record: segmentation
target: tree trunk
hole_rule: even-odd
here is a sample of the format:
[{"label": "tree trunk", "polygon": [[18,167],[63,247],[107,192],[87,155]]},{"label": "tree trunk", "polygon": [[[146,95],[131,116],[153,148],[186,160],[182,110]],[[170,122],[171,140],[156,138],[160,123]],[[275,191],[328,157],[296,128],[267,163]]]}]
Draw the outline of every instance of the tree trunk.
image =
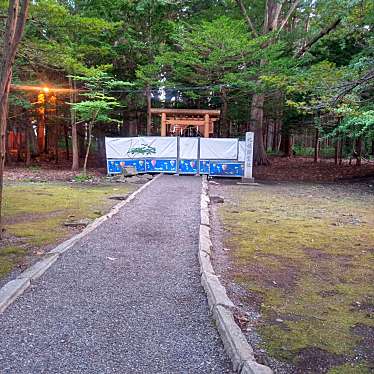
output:
[{"label": "tree trunk", "polygon": [[136,106],[134,100],[131,96],[128,96],[127,101],[127,106],[123,114],[124,118],[124,120],[122,130],[122,136],[136,136],[138,135],[137,120],[137,115]]},{"label": "tree trunk", "polygon": [[6,148],[6,137],[7,127],[8,105],[8,100],[10,87],[11,75],[10,73],[8,84],[5,88],[4,93],[0,92],[1,97],[0,98],[0,120],[1,132],[0,137],[1,135],[0,144],[0,239],[4,238],[3,237],[2,213],[3,199],[3,179],[5,162]]},{"label": "tree trunk", "polygon": [[68,133],[68,129],[65,123],[64,125],[64,132],[65,148],[66,156],[66,160],[69,160],[70,158],[69,146]]},{"label": "tree trunk", "polygon": [[137,120],[136,116],[136,112],[131,112],[131,116],[129,122],[129,136],[134,136],[134,137],[138,135]]},{"label": "tree trunk", "polygon": [[362,160],[362,156],[363,146],[362,137],[361,137],[356,140],[357,154],[356,162],[356,166],[361,166]]},{"label": "tree trunk", "polygon": [[[75,111],[71,108],[70,112],[71,118],[71,128],[72,136],[71,134],[72,148],[72,171],[76,171],[79,170],[79,154],[78,139],[77,128],[76,119],[76,115]],[[76,100],[76,83],[70,77],[69,79],[69,83],[71,91],[70,96],[70,102],[75,104]]]},{"label": "tree trunk", "polygon": [[152,104],[150,87],[148,86],[146,90],[147,108],[147,127],[146,132],[149,137],[152,133],[152,114],[151,112]]},{"label": "tree trunk", "polygon": [[264,145],[263,136],[263,116],[264,94],[254,94],[252,98],[251,109],[251,126],[254,130],[254,153],[253,160],[255,165],[269,165],[269,162]]},{"label": "tree trunk", "polygon": [[277,147],[278,141],[277,143],[278,126],[278,120],[277,118],[274,122],[273,129],[273,135],[272,139],[271,148],[274,153],[277,151]]},{"label": "tree trunk", "polygon": [[0,238],[1,240],[3,231],[2,222],[3,184],[4,165],[6,153],[6,140],[7,128],[8,106],[8,102],[10,87],[12,76],[12,70],[18,48],[24,29],[27,17],[29,4],[30,0],[10,0],[8,6],[8,11],[4,34],[2,54],[0,64]]},{"label": "tree trunk", "polygon": [[335,150],[334,161],[335,165],[338,165],[339,159],[339,155],[340,141],[338,140],[336,140],[335,145]]},{"label": "tree trunk", "polygon": [[83,175],[86,176],[87,172],[87,165],[90,148],[92,139],[92,132],[93,124],[91,121],[88,126],[88,140],[86,152],[83,168]]},{"label": "tree trunk", "polygon": [[266,152],[268,148],[268,144],[269,132],[270,122],[269,120],[265,120],[264,122],[263,120],[263,132],[264,146]]},{"label": "tree trunk", "polygon": [[230,131],[227,118],[228,106],[226,89],[222,88],[221,95],[222,104],[221,117],[221,121],[220,121],[222,125],[220,128],[220,130],[224,133],[226,137],[229,137],[230,135]]},{"label": "tree trunk", "polygon": [[315,135],[314,152],[314,162],[317,163],[319,161],[320,147],[319,133],[319,129],[317,127],[316,129]]},{"label": "tree trunk", "polygon": [[282,93],[278,93],[277,97],[276,95],[277,100],[276,111],[276,118],[274,124],[274,132],[273,137],[272,150],[275,152],[279,152],[281,141],[281,136],[283,124],[283,106],[284,98]]},{"label": "tree trunk", "polygon": [[339,155],[339,165],[342,165],[343,161],[343,148],[345,143],[343,139],[340,140]]},{"label": "tree trunk", "polygon": [[78,141],[77,126],[74,122],[74,124],[72,124],[72,134],[71,138],[72,142],[72,171],[76,171],[79,170],[79,150]]},{"label": "tree trunk", "polygon": [[53,146],[54,150],[54,156],[55,164],[58,164],[59,155],[58,152],[59,132],[59,128],[55,123],[54,134],[54,139],[53,137],[54,142]]},{"label": "tree trunk", "polygon": [[25,130],[26,144],[26,166],[30,166],[31,164],[31,155],[32,151],[31,136],[31,130],[29,126],[27,126]]}]

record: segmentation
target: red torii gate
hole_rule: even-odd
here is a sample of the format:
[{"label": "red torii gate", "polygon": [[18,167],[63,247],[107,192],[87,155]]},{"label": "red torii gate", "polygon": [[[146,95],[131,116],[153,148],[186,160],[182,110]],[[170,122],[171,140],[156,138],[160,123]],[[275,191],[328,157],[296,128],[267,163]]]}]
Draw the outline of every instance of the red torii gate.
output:
[{"label": "red torii gate", "polygon": [[214,130],[214,122],[218,120],[220,115],[220,110],[191,109],[173,109],[151,108],[151,114],[161,116],[161,136],[166,136],[171,133],[169,125],[174,127],[172,132],[182,131],[189,126],[195,126],[199,132],[206,138],[209,138],[210,134],[213,134]]}]

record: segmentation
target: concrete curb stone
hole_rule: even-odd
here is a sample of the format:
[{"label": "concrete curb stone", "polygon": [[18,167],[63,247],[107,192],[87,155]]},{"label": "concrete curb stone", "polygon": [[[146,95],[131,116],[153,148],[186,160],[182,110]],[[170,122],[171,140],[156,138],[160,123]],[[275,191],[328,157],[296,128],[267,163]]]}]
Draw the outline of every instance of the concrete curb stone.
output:
[{"label": "concrete curb stone", "polygon": [[[202,234],[200,230],[199,250],[200,252],[204,252],[209,255],[211,255],[212,245],[210,238]],[[203,225],[202,225],[199,227],[207,227]]]},{"label": "concrete curb stone", "polygon": [[215,274],[210,260],[210,255],[205,252],[201,251],[198,252],[198,257],[200,265],[200,274],[205,273]]},{"label": "concrete curb stone", "polygon": [[11,281],[10,281],[3,286],[0,290],[0,314],[20,295],[30,286],[30,280],[22,278],[17,278]]},{"label": "concrete curb stone", "polygon": [[230,357],[233,363],[233,370],[239,373],[244,360],[254,361],[254,354],[246,339],[238,326],[235,322],[232,312],[228,310],[224,307],[219,305],[216,305],[213,310],[213,314],[226,350]]},{"label": "concrete curb stone", "polygon": [[202,237],[206,239],[209,239],[210,241],[210,229],[209,225],[200,225],[199,231],[200,237]]},{"label": "concrete curb stone", "polygon": [[201,211],[201,224],[207,226],[211,225],[210,224],[209,210],[208,207],[206,208],[202,208]]},{"label": "concrete curb stone", "polygon": [[150,180],[135,191],[125,200],[120,202],[111,209],[110,212],[98,218],[84,229],[83,231],[62,243],[46,254],[44,258],[33,265],[20,274],[17,278],[6,283],[0,290],[0,314],[4,312],[8,306],[14,302],[18,296],[22,294],[31,284],[31,283],[37,279],[51,266],[58,260],[59,256],[69,249],[78,241],[94,230],[103,223],[114,215],[118,213],[120,209],[134,199],[139,193],[150,185],[163,174],[160,174]]},{"label": "concrete curb stone", "polygon": [[234,309],[235,305],[232,302],[228,297],[225,289],[220,282],[217,276],[213,273],[203,272],[201,276],[201,282],[206,292],[210,309],[213,310],[217,306],[223,306],[230,309]]},{"label": "concrete curb stone", "polygon": [[258,362],[252,361],[245,361],[242,366],[241,371],[240,369],[240,374],[272,374],[273,372],[269,367],[256,363]]},{"label": "concrete curb stone", "polygon": [[273,372],[269,367],[259,364],[255,361],[254,352],[241,330],[235,321],[233,311],[236,309],[235,306],[227,295],[225,287],[221,283],[215,273],[211,261],[211,255],[213,247],[210,236],[210,223],[209,206],[210,202],[209,193],[209,188],[206,175],[202,177],[201,202],[201,222],[199,232],[199,250],[198,257],[200,265],[201,281],[207,295],[208,303],[219,332],[226,351],[232,362],[234,371],[240,374],[272,374]]},{"label": "concrete curb stone", "polygon": [[52,255],[47,255],[45,258],[40,261],[37,262],[29,268],[20,274],[18,278],[24,279],[28,279],[31,281],[33,281],[37,279],[58,259],[59,255],[57,254],[50,254]]}]

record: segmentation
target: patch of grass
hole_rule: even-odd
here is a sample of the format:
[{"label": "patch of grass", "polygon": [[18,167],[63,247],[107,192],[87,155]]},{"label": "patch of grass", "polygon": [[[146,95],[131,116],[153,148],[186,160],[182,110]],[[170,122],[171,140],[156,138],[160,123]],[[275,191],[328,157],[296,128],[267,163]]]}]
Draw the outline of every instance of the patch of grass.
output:
[{"label": "patch of grass", "polygon": [[43,214],[57,214],[62,213],[63,216],[75,215],[80,218],[90,217],[91,219],[95,210],[103,208],[106,209],[115,204],[115,201],[108,200],[108,196],[128,194],[133,187],[120,185],[113,186],[93,185],[86,186],[86,185],[46,184],[32,183],[34,184],[10,185],[5,187],[4,192],[4,212],[7,222],[26,215],[35,215],[36,220]]},{"label": "patch of grass", "polygon": [[41,220],[37,220],[39,219],[8,225],[7,228],[8,232],[15,236],[23,238],[27,243],[37,247],[53,243],[67,235],[68,231],[66,227],[62,226],[62,224],[67,217],[63,214],[60,215],[55,217],[47,218]]},{"label": "patch of grass", "polygon": [[41,167],[37,165],[31,165],[27,168],[30,170],[36,172],[41,170]]},{"label": "patch of grass", "polygon": [[11,271],[18,261],[21,258],[25,255],[27,251],[23,248],[13,246],[9,246],[4,248],[0,248],[0,278],[5,276],[6,275]]},{"label": "patch of grass", "polygon": [[[371,231],[374,223],[374,197],[344,193],[343,189],[337,190],[310,185],[290,186],[267,186],[257,189],[235,191],[232,195],[240,196],[239,200],[221,208],[220,213],[226,230],[231,234],[225,245],[233,249],[230,253],[235,266],[232,276],[235,281],[260,296],[262,302],[259,306],[264,322],[258,328],[268,352],[278,358],[296,362],[299,352],[309,348],[319,348],[333,355],[343,355],[349,359],[364,341],[363,337],[353,332],[356,325],[374,326],[373,316],[363,305],[373,305],[374,264],[373,259],[374,237]],[[239,213],[232,214],[233,204]]]},{"label": "patch of grass", "polygon": [[[21,239],[23,245],[30,248],[41,247],[51,244],[68,236],[72,231],[64,226],[64,222],[71,219],[78,220],[86,218],[95,219],[102,211],[104,213],[118,201],[108,199],[114,195],[127,195],[135,188],[130,185],[73,185],[61,183],[23,183],[5,186],[4,193],[4,207],[5,227],[8,233]],[[15,264],[15,253],[9,253],[0,257],[0,277],[9,272]],[[7,247],[0,249],[0,255],[17,249]],[[20,253],[20,257],[25,254]]]},{"label": "patch of grass", "polygon": [[75,176],[74,176],[73,180],[76,182],[86,182],[91,180],[92,178],[92,176],[80,174]]},{"label": "patch of grass", "polygon": [[334,368],[328,371],[327,374],[368,374],[372,373],[371,369],[364,363],[360,363],[358,364],[353,366],[353,365],[348,364],[337,366]]}]

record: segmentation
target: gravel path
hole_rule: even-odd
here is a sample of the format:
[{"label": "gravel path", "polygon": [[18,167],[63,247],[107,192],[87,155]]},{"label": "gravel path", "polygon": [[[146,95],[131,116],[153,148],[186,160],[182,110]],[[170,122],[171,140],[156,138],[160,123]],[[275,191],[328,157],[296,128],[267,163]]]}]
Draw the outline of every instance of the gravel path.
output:
[{"label": "gravel path", "polygon": [[200,284],[197,259],[198,243],[199,206],[201,179],[196,177],[165,175],[153,183],[119,213],[77,244],[61,258],[22,296],[0,316],[0,373],[60,373],[231,373],[230,364],[210,316],[204,292]]}]

